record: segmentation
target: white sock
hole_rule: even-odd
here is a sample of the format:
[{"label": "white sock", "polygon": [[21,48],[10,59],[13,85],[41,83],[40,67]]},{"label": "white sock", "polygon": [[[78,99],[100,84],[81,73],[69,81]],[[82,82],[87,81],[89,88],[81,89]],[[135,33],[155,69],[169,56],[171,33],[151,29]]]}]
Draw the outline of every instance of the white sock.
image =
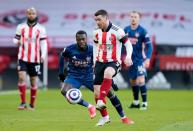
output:
[{"label": "white sock", "polygon": [[102,118],[106,119],[109,119],[109,115],[105,116]]},{"label": "white sock", "polygon": [[147,102],[142,102],[142,106],[144,104],[146,106],[148,106]]},{"label": "white sock", "polygon": [[133,100],[133,104],[136,105],[140,104],[139,103],[139,100]]}]

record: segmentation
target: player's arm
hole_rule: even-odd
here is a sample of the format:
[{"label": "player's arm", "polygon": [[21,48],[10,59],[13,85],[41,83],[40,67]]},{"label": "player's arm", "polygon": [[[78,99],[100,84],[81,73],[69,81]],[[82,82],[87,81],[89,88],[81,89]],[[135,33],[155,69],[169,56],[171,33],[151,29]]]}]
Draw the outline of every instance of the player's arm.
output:
[{"label": "player's arm", "polygon": [[16,31],[15,37],[13,39],[13,43],[17,45],[18,45],[22,44],[20,40],[21,40],[21,25],[18,25]]},{"label": "player's arm", "polygon": [[48,48],[47,50],[48,46],[47,48],[48,45],[47,40],[47,36],[45,28],[43,28],[41,33],[40,34],[40,42],[41,56],[41,62],[43,62],[47,56],[47,54]]},{"label": "player's arm", "polygon": [[95,66],[96,60],[96,54],[98,41],[98,34],[96,28],[93,32],[93,43],[94,41],[93,48],[93,66]]},{"label": "player's arm", "polygon": [[144,39],[145,46],[144,50],[145,52],[146,58],[144,62],[145,68],[148,68],[150,64],[150,60],[152,55],[153,49],[152,42],[150,40],[148,33],[145,32]]},{"label": "player's arm", "polygon": [[68,49],[64,48],[64,50],[60,53],[59,60],[59,72],[58,76],[61,82],[63,82],[67,74],[67,63],[68,53]]},{"label": "player's arm", "polygon": [[126,48],[126,50],[127,54],[125,59],[124,62],[126,66],[131,66],[133,64],[132,61],[131,57],[132,57],[133,48],[131,43],[130,40],[129,40],[127,35],[125,35],[125,32],[121,29],[119,29],[120,38],[120,42],[122,42]]}]

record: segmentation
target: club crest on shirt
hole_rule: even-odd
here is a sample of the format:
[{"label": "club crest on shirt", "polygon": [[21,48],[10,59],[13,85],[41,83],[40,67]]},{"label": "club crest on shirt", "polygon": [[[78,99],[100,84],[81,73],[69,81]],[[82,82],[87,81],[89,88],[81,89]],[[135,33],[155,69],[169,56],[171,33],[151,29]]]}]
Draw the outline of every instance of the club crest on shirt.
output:
[{"label": "club crest on shirt", "polygon": [[109,37],[109,39],[111,42],[115,40],[113,37]]},{"label": "club crest on shirt", "polygon": [[89,62],[91,61],[91,57],[86,57],[86,61]]}]

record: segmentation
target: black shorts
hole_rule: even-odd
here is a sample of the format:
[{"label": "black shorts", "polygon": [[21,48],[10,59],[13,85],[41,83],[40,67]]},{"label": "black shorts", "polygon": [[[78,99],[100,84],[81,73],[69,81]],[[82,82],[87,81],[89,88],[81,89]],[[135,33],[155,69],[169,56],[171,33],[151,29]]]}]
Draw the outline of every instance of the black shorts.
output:
[{"label": "black shorts", "polygon": [[37,75],[41,74],[40,69],[40,64],[38,63],[31,63],[20,60],[18,62],[18,71],[26,71],[29,75],[29,76],[33,77],[34,76],[39,76]]},{"label": "black shorts", "polygon": [[119,62],[107,62],[109,63],[96,62],[94,70],[95,75],[94,84],[95,85],[101,85],[102,82],[104,77],[104,72],[107,67],[111,67],[115,69],[116,72],[113,77],[120,71],[121,67]]}]

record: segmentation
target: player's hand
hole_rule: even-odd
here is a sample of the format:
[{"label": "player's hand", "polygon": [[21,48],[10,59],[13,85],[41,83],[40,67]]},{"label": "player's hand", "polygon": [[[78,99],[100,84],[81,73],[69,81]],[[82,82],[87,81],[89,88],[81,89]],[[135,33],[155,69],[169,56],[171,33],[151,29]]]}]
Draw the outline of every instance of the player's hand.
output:
[{"label": "player's hand", "polygon": [[129,66],[133,65],[132,59],[128,58],[127,57],[124,61],[124,63],[126,67],[131,67]]},{"label": "player's hand", "polygon": [[62,82],[64,82],[66,76],[63,74],[59,74],[58,77],[58,79]]},{"label": "player's hand", "polygon": [[150,64],[150,59],[146,59],[144,62],[144,66],[146,69],[149,68]]}]

